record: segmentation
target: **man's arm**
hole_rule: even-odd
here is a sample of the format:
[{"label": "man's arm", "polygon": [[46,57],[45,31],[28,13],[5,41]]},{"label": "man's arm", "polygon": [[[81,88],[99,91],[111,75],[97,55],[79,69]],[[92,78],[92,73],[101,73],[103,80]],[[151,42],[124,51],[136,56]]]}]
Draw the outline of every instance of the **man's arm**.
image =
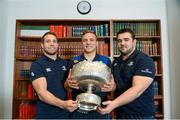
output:
[{"label": "man's arm", "polygon": [[113,102],[116,106],[114,107],[118,107],[129,103],[133,101],[137,98],[150,86],[153,81],[153,79],[155,75],[155,69],[153,59],[150,58],[146,56],[142,57],[140,57],[137,62],[136,67],[137,68],[135,72],[135,74],[132,79],[132,87],[131,87],[128,89],[113,101]]},{"label": "man's arm", "polygon": [[37,96],[38,94],[40,100],[51,105],[56,106],[60,108],[69,110],[70,111],[74,111],[77,107],[77,103],[76,101],[68,100],[65,101],[60,99],[55,96],[50,92],[47,89],[47,83],[45,77],[41,77],[37,79],[32,81],[32,84],[37,93]]},{"label": "man's arm", "polygon": [[129,103],[133,101],[137,98],[149,87],[153,80],[152,78],[143,76],[134,76],[133,79],[132,87],[130,88],[114,100],[114,102],[116,105],[116,107],[124,105]]},{"label": "man's arm", "polygon": [[104,108],[99,108],[100,112],[103,114],[109,113],[114,109],[118,107],[129,103],[133,101],[137,98],[149,87],[153,80],[152,78],[143,76],[134,76],[133,79],[132,87],[127,90],[122,94],[118,97],[112,101],[110,101],[102,102],[104,103],[102,104],[107,106]]}]

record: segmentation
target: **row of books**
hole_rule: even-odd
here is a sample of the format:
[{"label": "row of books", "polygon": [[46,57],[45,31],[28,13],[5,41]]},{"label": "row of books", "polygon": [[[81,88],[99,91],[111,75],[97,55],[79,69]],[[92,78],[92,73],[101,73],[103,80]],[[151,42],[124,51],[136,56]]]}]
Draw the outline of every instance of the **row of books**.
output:
[{"label": "row of books", "polygon": [[30,78],[30,70],[25,69],[21,69],[19,73],[19,77],[22,78]]},{"label": "row of books", "polygon": [[35,105],[24,102],[23,101],[20,105],[19,103],[19,119],[31,119],[35,117],[36,109]]},{"label": "row of books", "polygon": [[161,104],[159,100],[155,100],[154,102],[155,108],[155,113],[157,114],[161,113],[161,106],[159,106],[163,104],[162,103]]},{"label": "row of books", "polygon": [[95,32],[97,36],[109,36],[109,31],[108,24],[101,24],[99,25],[82,25],[84,26],[80,25],[74,26],[58,25],[42,26],[34,26],[24,25],[20,27],[20,36],[41,36],[45,33],[50,31],[55,33],[56,34],[58,38],[69,37],[78,37],[82,36],[83,31],[89,29],[87,30],[91,30]]},{"label": "row of books", "polygon": [[22,74],[20,75],[24,76],[26,75],[22,75],[25,73],[21,73],[22,72],[24,72],[20,70],[25,70],[26,72],[27,73],[30,68],[32,61],[25,61],[21,62],[23,61],[18,61],[16,65],[16,72],[18,72],[20,73],[17,73],[18,75]]},{"label": "row of books", "polygon": [[66,59],[70,59],[75,56],[79,55],[83,52],[82,43],[80,42],[62,42],[64,43],[60,43],[58,53],[59,57]]},{"label": "row of books", "polygon": [[121,55],[120,50],[119,52],[118,41],[117,40],[113,40],[113,51],[114,55]]},{"label": "row of books", "polygon": [[115,23],[113,24],[114,36],[116,36],[117,32],[121,29],[125,28],[129,28],[133,30],[135,32],[136,36],[156,36],[158,35],[157,30],[157,24],[152,22],[140,23],[130,23],[124,22],[126,23]]},{"label": "row of books", "polygon": [[[62,42],[61,44],[60,42],[58,53],[59,56],[66,59],[67,58],[73,58],[71,57],[79,55],[83,52],[82,43],[80,42]],[[41,54],[42,56],[43,51],[41,47],[42,46],[36,46],[22,45],[17,48],[18,50],[16,54],[17,57],[29,57],[36,58],[40,56]],[[109,54],[109,45],[103,41],[99,41],[98,43],[97,52],[100,54],[108,56]]]},{"label": "row of books", "polygon": [[155,71],[156,69],[155,73],[158,74],[162,74],[161,69],[161,63],[159,61],[155,60],[154,59]]},{"label": "row of books", "polygon": [[102,24],[104,25],[100,25],[84,26],[71,26],[55,25],[51,25],[50,27],[50,31],[56,33],[56,35],[59,37],[57,38],[68,37],[81,37],[84,30],[91,30],[95,32],[97,36],[107,36],[109,35],[108,24]]},{"label": "row of books", "polygon": [[153,84],[154,90],[154,95],[159,95],[159,88],[158,84],[159,84],[157,80],[154,80]]},{"label": "row of books", "polygon": [[[153,41],[137,41],[137,42],[136,46],[137,50],[141,51],[148,55],[159,55],[158,50],[157,52],[158,46],[158,44],[156,43],[151,42]],[[119,48],[118,47],[118,43],[115,39],[113,42],[114,49],[113,47],[114,53],[114,55],[120,55]]]},{"label": "row of books", "polygon": [[40,46],[41,45],[37,46],[23,45],[21,46],[20,46],[17,48],[18,50],[16,54],[18,57],[37,57],[42,55],[43,51],[42,47]]},{"label": "row of books", "polygon": [[137,41],[137,42],[136,46],[137,50],[141,51],[147,54],[148,55],[158,55],[157,48],[158,50],[158,44],[156,42],[154,43],[151,41]]},{"label": "row of books", "polygon": [[16,96],[18,97],[16,98],[25,98],[32,99],[36,99],[36,93],[31,84],[27,81],[19,81],[17,84],[16,89],[17,87],[17,91],[18,91]]}]

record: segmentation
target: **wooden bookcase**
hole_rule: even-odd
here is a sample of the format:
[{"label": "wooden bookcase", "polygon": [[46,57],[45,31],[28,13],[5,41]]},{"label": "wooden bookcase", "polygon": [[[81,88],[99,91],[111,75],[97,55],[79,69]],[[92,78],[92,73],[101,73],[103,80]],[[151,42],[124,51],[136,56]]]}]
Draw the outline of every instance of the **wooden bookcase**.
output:
[{"label": "wooden bookcase", "polygon": [[161,31],[160,20],[76,20],[71,20],[61,19],[59,20],[17,20],[16,23],[15,46],[14,72],[13,105],[13,119],[24,118],[33,118],[35,111],[36,94],[33,89],[29,81],[29,71],[31,63],[35,60],[42,54],[42,50],[40,46],[40,38],[46,31],[50,31],[54,32],[58,35],[59,45],[60,45],[59,52],[59,56],[65,59],[69,59],[74,56],[78,55],[82,52],[81,41],[81,34],[84,29],[91,29],[95,31],[98,37],[99,44],[97,50],[98,48],[98,53],[108,56],[112,59],[115,57],[119,56],[119,54],[115,40],[117,31],[122,28],[130,28],[134,30],[136,34],[136,38],[138,41],[136,48],[148,54],[155,62],[157,71],[154,84],[155,98],[154,98],[156,110],[156,118],[164,119],[164,109],[163,105],[164,99],[163,91],[162,56],[161,48],[162,50],[161,41]]}]

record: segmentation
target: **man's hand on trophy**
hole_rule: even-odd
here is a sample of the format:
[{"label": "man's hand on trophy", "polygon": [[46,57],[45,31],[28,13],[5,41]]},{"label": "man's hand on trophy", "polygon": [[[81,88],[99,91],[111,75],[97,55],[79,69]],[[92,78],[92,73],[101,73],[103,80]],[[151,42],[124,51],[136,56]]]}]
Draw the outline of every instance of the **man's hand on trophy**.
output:
[{"label": "man's hand on trophy", "polygon": [[64,103],[63,108],[66,109],[70,112],[72,112],[78,108],[78,104],[77,101],[69,100],[68,100],[64,101]]},{"label": "man's hand on trophy", "polygon": [[105,84],[103,86],[101,89],[102,92],[110,92],[115,90],[116,88],[116,84],[115,84],[113,75],[111,75],[111,79]]},{"label": "man's hand on trophy", "polygon": [[104,114],[108,114],[109,113],[114,109],[116,108],[116,103],[113,101],[109,100],[101,103],[106,107],[98,107],[97,110],[98,112],[104,115]]},{"label": "man's hand on trophy", "polygon": [[76,80],[74,80],[72,76],[71,70],[70,68],[69,74],[67,79],[67,83],[70,88],[79,89],[79,86]]}]

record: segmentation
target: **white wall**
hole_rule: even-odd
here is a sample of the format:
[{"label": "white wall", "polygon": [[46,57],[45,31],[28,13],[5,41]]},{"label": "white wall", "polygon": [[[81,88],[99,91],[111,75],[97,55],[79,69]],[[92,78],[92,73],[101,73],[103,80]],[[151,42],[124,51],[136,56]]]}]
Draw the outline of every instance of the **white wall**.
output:
[{"label": "white wall", "polygon": [[[3,2],[1,0],[0,2],[0,49],[2,46],[2,38],[3,40],[2,33],[3,29],[2,28],[2,20],[3,16],[2,18],[3,14],[2,16],[3,12],[3,10],[2,6]],[[3,83],[2,72],[0,72],[0,96],[3,96],[3,91],[4,93],[3,88]],[[3,111],[3,97],[1,97],[0,100],[0,118],[2,118],[2,114],[1,114]],[[2,48],[0,51],[0,58],[3,58],[2,57]],[[0,68],[3,68],[1,67],[2,65],[2,60],[0,59]]]},{"label": "white wall", "polygon": [[92,5],[92,11],[87,15],[81,15],[76,11],[76,6],[79,0],[51,0],[51,2],[48,0],[9,0],[8,5],[7,27],[6,36],[6,49],[2,52],[6,52],[5,61],[6,61],[3,73],[5,76],[4,83],[5,91],[5,95],[4,102],[5,100],[4,108],[5,106],[4,113],[4,118],[11,118],[12,112],[12,101],[13,79],[13,71],[14,59],[15,27],[16,19],[160,19],[161,21],[162,34],[162,38],[163,42],[162,43],[163,47],[168,49],[162,49],[163,55],[164,79],[164,83],[165,101],[165,118],[170,118],[169,103],[169,74],[168,67],[169,69],[168,48],[167,28],[166,13],[166,7],[165,0],[107,0],[89,0]]},{"label": "white wall", "polygon": [[4,63],[5,57],[4,59],[5,53],[4,54],[5,48],[5,35],[6,27],[4,23],[5,23],[6,17],[6,5],[7,5],[5,1],[6,0],[1,0],[0,3],[0,69],[1,67],[0,72],[0,119],[4,118],[3,117],[3,113],[4,107],[3,109],[4,105],[3,107],[4,101],[3,97],[4,95],[4,73],[1,71],[4,71]]},{"label": "white wall", "polygon": [[171,103],[172,107],[171,110],[173,120],[174,119],[180,119],[180,115],[179,113],[180,109],[180,105],[179,100],[180,102],[180,97],[179,93],[180,89],[179,84],[180,86],[180,73],[179,75],[180,67],[180,63],[179,65],[180,59],[179,49],[180,41],[180,14],[179,16],[180,8],[180,1],[178,0],[167,0],[167,4],[168,22],[168,29],[169,39],[170,57],[170,70],[171,92],[171,96],[170,96],[172,99]]}]

